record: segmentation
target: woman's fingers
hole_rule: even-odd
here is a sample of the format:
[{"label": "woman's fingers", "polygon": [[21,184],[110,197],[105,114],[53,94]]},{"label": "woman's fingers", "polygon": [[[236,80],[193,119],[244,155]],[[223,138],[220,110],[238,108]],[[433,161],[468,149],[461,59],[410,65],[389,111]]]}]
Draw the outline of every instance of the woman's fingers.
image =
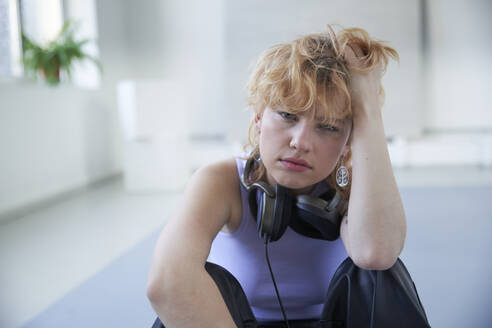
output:
[{"label": "woman's fingers", "polygon": [[367,58],[361,48],[356,45],[352,44],[348,44],[345,50],[344,57],[349,66],[349,68],[353,73],[367,71],[363,73],[372,73],[376,79],[381,79],[383,74],[383,64],[381,60],[375,65],[373,69],[370,69],[370,64],[367,60]]},{"label": "woman's fingers", "polygon": [[344,56],[349,68],[351,77],[351,86],[350,91],[352,99],[352,108],[355,114],[360,111],[363,105],[372,104],[371,107],[381,108],[384,101],[384,93],[382,87],[381,81],[383,73],[383,65],[382,61],[378,62],[376,65],[366,57],[360,47],[352,44],[346,47]]},{"label": "woman's fingers", "polygon": [[357,47],[349,45],[347,45],[344,56],[351,69],[355,67],[359,67],[362,65],[362,61],[360,58],[364,56],[361,49]]}]

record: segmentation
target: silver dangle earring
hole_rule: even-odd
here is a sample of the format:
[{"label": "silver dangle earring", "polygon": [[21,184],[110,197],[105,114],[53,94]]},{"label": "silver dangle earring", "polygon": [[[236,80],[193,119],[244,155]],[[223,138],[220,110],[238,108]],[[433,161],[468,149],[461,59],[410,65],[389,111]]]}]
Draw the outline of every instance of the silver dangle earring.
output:
[{"label": "silver dangle earring", "polygon": [[349,173],[348,169],[344,166],[343,161],[343,156],[341,160],[341,164],[339,167],[336,172],[336,181],[338,186],[340,187],[344,187],[348,185],[349,183]]}]

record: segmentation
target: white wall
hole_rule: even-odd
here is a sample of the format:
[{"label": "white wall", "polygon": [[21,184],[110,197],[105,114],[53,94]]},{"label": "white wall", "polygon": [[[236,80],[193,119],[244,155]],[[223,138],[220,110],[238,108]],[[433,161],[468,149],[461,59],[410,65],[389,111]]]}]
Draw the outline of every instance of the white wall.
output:
[{"label": "white wall", "polygon": [[[190,1],[166,1],[164,6],[165,14],[164,18],[166,22],[164,26],[165,43],[165,63],[168,67],[166,78],[175,79],[187,85],[189,95],[187,99],[188,107],[191,111],[190,120],[191,134],[197,136],[224,136],[226,129],[224,98],[224,32],[225,27],[224,20],[224,0],[212,0],[208,1],[192,0]],[[159,58],[159,62],[163,64],[163,58]]]},{"label": "white wall", "polygon": [[417,138],[397,138],[390,146],[390,154],[394,166],[406,167],[448,165],[488,167],[492,166],[492,114],[489,96],[492,90],[492,45],[490,41],[492,2],[487,0],[453,1],[434,0],[427,1],[428,25],[428,45],[425,52],[425,70],[423,75],[424,97],[424,134]]},{"label": "white wall", "polygon": [[1,151],[0,170],[0,214],[86,184],[111,174],[116,170],[117,166],[111,146],[112,132],[110,128],[112,116],[111,111],[103,102],[100,92],[79,90],[72,87],[49,88],[31,84],[17,84],[13,85],[1,85],[0,90],[1,107],[0,112],[0,147]]},{"label": "white wall", "polygon": [[[97,1],[98,12],[107,14],[99,14],[101,55],[105,66],[109,65],[113,75],[109,77],[106,73],[103,78],[113,87],[121,79],[164,79],[186,84],[189,92],[187,99],[188,105],[193,111],[189,124],[194,135],[219,135],[224,133],[224,125],[220,118],[224,117],[223,102],[224,95],[223,68],[224,57],[223,44],[224,25],[223,20],[223,0],[201,1],[197,0],[183,1],[164,1],[158,0],[136,1],[125,0],[121,1]],[[114,62],[114,58],[124,58],[124,62]],[[125,43],[118,42],[122,34]],[[112,35],[117,35],[116,41]],[[117,11],[113,12],[115,6]]]},{"label": "white wall", "polygon": [[429,110],[426,117],[426,126],[429,130],[440,131],[460,131],[469,132],[475,129],[487,130],[492,133],[492,108],[490,100],[490,95],[492,91],[492,45],[490,33],[492,29],[492,1],[486,0],[454,1],[435,0],[428,1],[429,7],[430,52],[429,65]]}]

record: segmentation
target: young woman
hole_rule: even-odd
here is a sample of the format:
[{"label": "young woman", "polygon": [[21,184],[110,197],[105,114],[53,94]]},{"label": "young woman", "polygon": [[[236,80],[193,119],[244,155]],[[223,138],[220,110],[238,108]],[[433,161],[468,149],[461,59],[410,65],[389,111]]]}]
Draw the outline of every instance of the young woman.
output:
[{"label": "young woman", "polygon": [[[363,29],[344,29],[336,33],[329,27],[326,33],[307,35],[291,42],[274,46],[261,55],[248,83],[248,101],[254,112],[250,128],[250,150],[245,157],[232,158],[201,168],[192,177],[176,213],[161,233],[156,246],[148,282],[147,294],[162,323],[158,319],[154,327],[181,327],[278,327],[287,316],[291,327],[314,327],[321,318],[326,300],[326,292],[335,271],[347,256],[360,268],[366,270],[386,270],[394,265],[403,248],[406,231],[406,219],[388,154],[381,113],[384,97],[381,78],[390,57],[397,59],[397,51],[370,37]],[[336,235],[341,235],[338,239],[307,236],[299,227],[303,224],[294,213],[288,227],[281,228],[279,239],[267,237],[258,223],[264,213],[258,213],[255,208],[263,204],[262,198],[281,191],[287,197],[281,201],[273,195],[276,211],[291,210],[299,195],[318,197],[329,194],[328,203],[338,196]],[[277,284],[273,285],[269,264],[265,259],[265,251],[270,251],[271,268]],[[257,182],[269,190],[251,186]],[[265,250],[266,241],[271,242]]]}]

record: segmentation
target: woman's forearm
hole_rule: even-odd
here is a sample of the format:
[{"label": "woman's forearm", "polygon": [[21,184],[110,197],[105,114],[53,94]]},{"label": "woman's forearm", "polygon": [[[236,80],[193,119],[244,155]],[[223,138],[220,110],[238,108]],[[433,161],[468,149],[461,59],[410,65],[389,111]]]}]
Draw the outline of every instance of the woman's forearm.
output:
[{"label": "woman's forearm", "polygon": [[366,111],[359,111],[359,116],[354,117],[354,122],[352,140],[352,183],[348,214],[348,232],[351,255],[367,268],[384,269],[392,265],[396,260],[403,248],[406,232],[406,220],[400,194],[394,176],[388,152],[381,112],[378,110],[370,115],[365,115]]},{"label": "woman's forearm", "polygon": [[148,291],[148,296],[154,309],[166,328],[219,327],[227,328],[236,327],[234,322],[217,286],[205,269],[193,273],[189,272],[185,273],[186,279],[176,277],[167,283],[173,286],[165,289],[154,288]]}]

